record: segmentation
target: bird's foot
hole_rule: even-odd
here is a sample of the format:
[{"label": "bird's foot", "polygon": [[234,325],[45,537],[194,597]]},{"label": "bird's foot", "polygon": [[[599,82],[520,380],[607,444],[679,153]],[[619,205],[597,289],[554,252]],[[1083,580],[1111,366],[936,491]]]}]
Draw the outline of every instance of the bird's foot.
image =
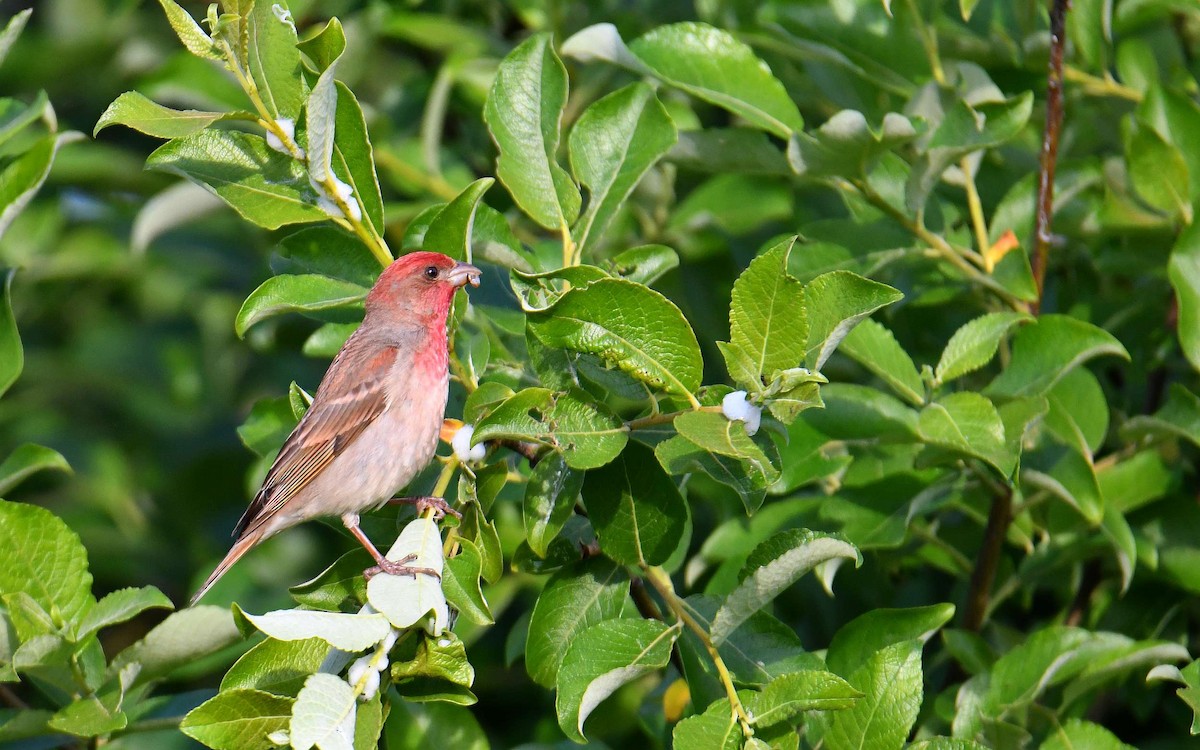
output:
[{"label": "bird's foot", "polygon": [[415,579],[418,574],[424,574],[440,580],[441,574],[432,568],[407,565],[417,558],[417,554],[410,554],[398,560],[394,561],[383,558],[377,560],[378,564],[363,571],[364,578],[369,581],[375,576],[381,573],[398,576],[411,576]]},{"label": "bird's foot", "polygon": [[434,520],[440,520],[448,514],[461,520],[462,514],[450,506],[443,498],[434,496],[422,496],[420,497],[413,497],[393,498],[388,502],[392,504],[411,504],[416,508],[418,515],[423,514],[430,509],[434,510]]}]

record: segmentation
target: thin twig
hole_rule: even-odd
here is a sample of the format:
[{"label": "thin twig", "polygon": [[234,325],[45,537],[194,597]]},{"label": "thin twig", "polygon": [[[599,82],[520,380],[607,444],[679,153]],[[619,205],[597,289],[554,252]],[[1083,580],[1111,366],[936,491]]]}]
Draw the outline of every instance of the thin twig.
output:
[{"label": "thin twig", "polygon": [[744,738],[751,738],[754,733],[750,718],[738,695],[730,673],[706,629],[693,617],[675,591],[669,574],[661,568],[643,565],[646,579],[655,589],[678,620],[691,630],[702,643],[717,671],[719,679],[731,704],[732,714],[740,724]]},{"label": "thin twig", "polygon": [[1005,487],[1003,492],[993,498],[984,535],[983,544],[979,552],[970,580],[965,610],[963,628],[976,633],[980,630],[988,612],[989,600],[1008,527],[1011,520],[1012,502],[1012,488]]},{"label": "thin twig", "polygon": [[1032,311],[1035,315],[1040,309],[1044,287],[1047,259],[1052,238],[1051,227],[1053,208],[1053,187],[1063,113],[1063,62],[1066,39],[1066,15],[1070,7],[1070,0],[1053,0],[1050,14],[1051,44],[1047,78],[1047,93],[1045,126],[1040,157],[1039,179],[1032,263],[1032,269],[1037,291],[1037,298],[1032,304]]}]

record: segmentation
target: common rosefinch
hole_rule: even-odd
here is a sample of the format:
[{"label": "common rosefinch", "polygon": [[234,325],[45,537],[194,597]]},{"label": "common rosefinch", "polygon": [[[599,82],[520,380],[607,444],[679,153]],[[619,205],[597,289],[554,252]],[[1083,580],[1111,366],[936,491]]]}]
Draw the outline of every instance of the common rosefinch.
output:
[{"label": "common rosefinch", "polygon": [[307,411],[282,447],[261,488],[234,530],[235,544],[190,602],[194,604],[250,548],[281,530],[317,516],[340,515],[344,525],[371,554],[378,565],[366,573],[414,574],[422,570],[385,559],[359,527],[359,513],[385,504],[429,462],[435,452],[448,392],[447,319],[455,291],[468,283],[478,286],[480,270],[434,252],[415,252],[398,259],[384,271],[365,299],[365,320],[332,361]]}]

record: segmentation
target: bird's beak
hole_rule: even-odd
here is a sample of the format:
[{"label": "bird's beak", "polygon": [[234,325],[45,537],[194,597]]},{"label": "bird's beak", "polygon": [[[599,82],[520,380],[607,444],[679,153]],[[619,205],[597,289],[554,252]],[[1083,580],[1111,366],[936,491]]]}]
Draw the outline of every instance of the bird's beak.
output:
[{"label": "bird's beak", "polygon": [[480,282],[481,272],[478,268],[470,264],[459,262],[449,272],[446,277],[446,281],[456,287],[462,287],[469,283],[474,287],[478,287]]}]

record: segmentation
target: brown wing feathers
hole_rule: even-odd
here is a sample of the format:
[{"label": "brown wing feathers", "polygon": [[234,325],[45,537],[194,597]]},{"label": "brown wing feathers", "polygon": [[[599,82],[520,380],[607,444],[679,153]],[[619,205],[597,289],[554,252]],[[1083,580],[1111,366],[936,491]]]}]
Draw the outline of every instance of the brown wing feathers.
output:
[{"label": "brown wing feathers", "polygon": [[[369,382],[356,384],[347,388],[338,388],[339,383],[322,384],[312,406],[285,443],[268,473],[260,490],[235,528],[234,537],[239,538],[253,531],[272,516],[281,506],[307,486],[328,464],[348,447],[386,408],[385,378],[380,378]],[[374,355],[372,365],[378,367],[367,371],[388,373],[398,354],[398,349],[389,347]],[[335,390],[345,390],[340,395]]]}]

